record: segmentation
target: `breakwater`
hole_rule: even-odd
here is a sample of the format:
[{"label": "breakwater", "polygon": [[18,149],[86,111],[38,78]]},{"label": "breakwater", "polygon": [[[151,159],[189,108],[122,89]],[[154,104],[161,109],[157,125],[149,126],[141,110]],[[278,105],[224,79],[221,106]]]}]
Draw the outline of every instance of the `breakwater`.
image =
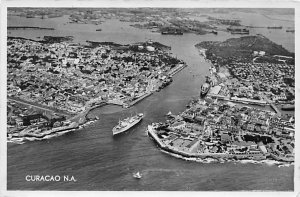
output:
[{"label": "breakwater", "polygon": [[186,67],[188,66],[185,64],[179,64],[167,74],[171,77],[172,77],[180,71]]},{"label": "breakwater", "polygon": [[142,96],[137,99],[133,101],[128,104],[128,107],[132,106],[145,98],[151,95],[153,92],[146,92],[146,93],[142,95]]},{"label": "breakwater", "polygon": [[76,123],[73,123],[68,126],[63,126],[55,128],[50,129],[52,130],[47,130],[42,132],[36,131],[31,132],[31,130],[25,131],[19,132],[21,133],[9,134],[8,137],[8,142],[12,142],[17,141],[19,142],[25,140],[31,141],[39,139],[47,139],[47,136],[49,136],[57,133],[69,131],[77,129],[80,126]]}]

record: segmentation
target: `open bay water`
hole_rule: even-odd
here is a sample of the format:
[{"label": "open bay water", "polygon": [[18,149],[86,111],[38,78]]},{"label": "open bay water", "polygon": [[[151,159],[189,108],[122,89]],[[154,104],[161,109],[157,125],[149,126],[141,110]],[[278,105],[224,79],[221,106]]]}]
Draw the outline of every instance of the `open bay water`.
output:
[{"label": "open bay water", "polygon": [[[20,145],[8,143],[7,158],[7,190],[147,190],[184,190],[201,191],[216,190],[220,191],[253,190],[271,190],[282,191],[293,190],[294,186],[293,180],[294,166],[280,168],[275,165],[227,162],[223,163],[212,163],[206,164],[178,159],[160,151],[155,144],[146,134],[147,125],[156,122],[165,120],[165,114],[170,111],[175,114],[183,111],[191,98],[199,95],[199,90],[208,72],[209,64],[200,56],[194,45],[202,41],[217,40],[222,41],[232,37],[240,37],[237,35],[233,36],[225,32],[220,32],[217,36],[212,34],[204,35],[185,34],[181,36],[166,36],[146,30],[137,29],[117,20],[109,20],[98,26],[86,24],[67,24],[67,16],[59,18],[47,19],[31,19],[16,17],[8,17],[8,25],[27,25],[57,28],[53,31],[41,30],[10,30],[8,36],[19,36],[34,39],[48,35],[74,35],[74,41],[83,43],[87,40],[98,41],[111,41],[123,44],[145,41],[150,39],[172,47],[172,55],[184,60],[189,66],[174,76],[172,84],[159,92],[155,93],[128,109],[124,109],[116,106],[107,106],[93,110],[90,115],[99,116],[99,120],[85,128],[68,133],[62,136],[41,141],[27,142]],[[146,116],[139,124],[125,133],[118,136],[112,137],[112,128],[117,124],[119,120],[142,111]],[[61,175],[75,176],[76,182],[61,181],[57,182],[32,182],[25,179],[26,175]],[[283,38],[277,41],[293,52],[293,46],[287,43],[295,43],[292,37],[284,32]],[[137,180],[132,177],[132,173],[139,171],[143,174],[143,179]],[[96,32],[96,28],[101,28],[102,32]],[[283,42],[284,39],[293,41]]]}]

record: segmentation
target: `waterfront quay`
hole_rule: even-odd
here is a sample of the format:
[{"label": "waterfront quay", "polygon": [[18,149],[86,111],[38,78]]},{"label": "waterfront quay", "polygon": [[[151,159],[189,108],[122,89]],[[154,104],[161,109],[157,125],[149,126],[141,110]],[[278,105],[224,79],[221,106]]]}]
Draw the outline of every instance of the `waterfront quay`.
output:
[{"label": "waterfront quay", "polygon": [[211,87],[208,93],[211,97],[237,102],[254,104],[259,105],[272,105],[275,111],[278,111],[274,104],[281,103],[294,103],[295,94],[294,69],[294,65],[290,65],[269,63],[240,63],[235,61],[225,67],[229,70],[227,75],[222,72],[217,72],[215,67],[212,66],[209,80]]},{"label": "waterfront quay", "polygon": [[[206,81],[209,85],[210,89],[207,94],[211,97],[233,102],[238,103],[266,106],[270,106],[280,117],[282,113],[280,108],[285,109],[282,106],[294,107],[295,99],[295,63],[294,54],[289,52],[281,46],[277,45],[261,35],[249,36],[233,39],[229,39],[223,42],[203,42],[196,45],[202,55],[209,60],[212,64],[210,69],[210,73]],[[289,114],[287,118],[291,118],[293,115]],[[258,43],[264,43],[264,47]]]},{"label": "waterfront quay", "polygon": [[[208,50],[204,50],[205,57],[211,61],[213,65],[211,69],[209,83],[214,87],[211,91],[212,94],[225,96],[236,97],[240,99],[245,98],[253,100],[257,100],[257,103],[261,102],[261,104],[270,103],[294,103],[295,95],[295,69],[294,54],[289,52],[285,49],[269,40],[265,37],[259,35],[257,36],[250,36],[234,39],[230,39],[221,43],[214,44],[214,43],[205,42],[198,44],[198,48],[211,48]],[[244,53],[241,52],[244,45],[248,45],[248,48],[244,48]],[[265,43],[263,48],[260,43]],[[220,72],[220,70],[224,70],[227,72]]]},{"label": "waterfront quay", "polygon": [[169,115],[166,123],[154,123],[148,126],[148,135],[151,136],[161,149],[184,157],[201,158],[201,159],[209,157],[217,159],[249,159],[256,160],[273,159],[286,162],[294,162],[295,130],[293,119],[287,120],[282,119],[273,112],[243,106],[239,106],[232,103],[221,103],[216,100],[212,102],[199,99],[192,101],[187,109],[179,115]]},{"label": "waterfront quay", "polygon": [[23,136],[44,137],[46,133],[54,133],[77,128],[88,121],[87,114],[91,109],[104,104],[112,104],[129,107],[146,97],[166,86],[172,82],[172,76],[178,72],[186,66],[184,62],[169,55],[165,46],[151,41],[127,45],[121,45],[109,43],[93,43],[82,45],[69,41],[55,42],[55,37],[51,43],[44,41],[37,41],[19,38],[8,38],[8,67],[7,88],[8,102],[8,140],[14,138],[21,141]]}]

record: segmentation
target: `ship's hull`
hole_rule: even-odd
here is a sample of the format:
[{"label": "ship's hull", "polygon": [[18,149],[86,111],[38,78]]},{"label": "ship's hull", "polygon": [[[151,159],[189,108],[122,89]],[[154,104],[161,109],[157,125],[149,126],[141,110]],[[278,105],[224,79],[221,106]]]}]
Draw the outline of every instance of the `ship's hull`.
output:
[{"label": "ship's hull", "polygon": [[123,128],[119,129],[118,130],[115,126],[112,131],[113,131],[113,135],[115,135],[125,132],[137,124],[142,120],[142,117],[140,117],[140,118],[136,120],[130,124]]}]

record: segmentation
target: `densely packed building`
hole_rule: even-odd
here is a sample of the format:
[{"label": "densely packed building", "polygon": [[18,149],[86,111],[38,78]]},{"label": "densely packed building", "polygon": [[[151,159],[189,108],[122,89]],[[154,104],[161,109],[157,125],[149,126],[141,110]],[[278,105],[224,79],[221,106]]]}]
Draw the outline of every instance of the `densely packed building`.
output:
[{"label": "densely packed building", "polygon": [[[105,102],[124,106],[128,106],[132,102],[148,94],[158,90],[167,84],[171,82],[171,75],[183,62],[170,56],[166,51],[156,45],[151,41],[125,46],[104,44],[88,45],[81,45],[69,42],[49,43],[16,38],[10,38],[8,41],[8,51],[7,68],[8,72],[7,83],[7,94],[9,99],[21,101],[43,108],[55,111],[59,110],[60,114],[75,115],[84,112],[94,105]],[[11,126],[17,126],[16,119],[25,119],[19,116],[24,114],[22,111],[14,110],[16,104],[12,104],[9,115]]]}]

